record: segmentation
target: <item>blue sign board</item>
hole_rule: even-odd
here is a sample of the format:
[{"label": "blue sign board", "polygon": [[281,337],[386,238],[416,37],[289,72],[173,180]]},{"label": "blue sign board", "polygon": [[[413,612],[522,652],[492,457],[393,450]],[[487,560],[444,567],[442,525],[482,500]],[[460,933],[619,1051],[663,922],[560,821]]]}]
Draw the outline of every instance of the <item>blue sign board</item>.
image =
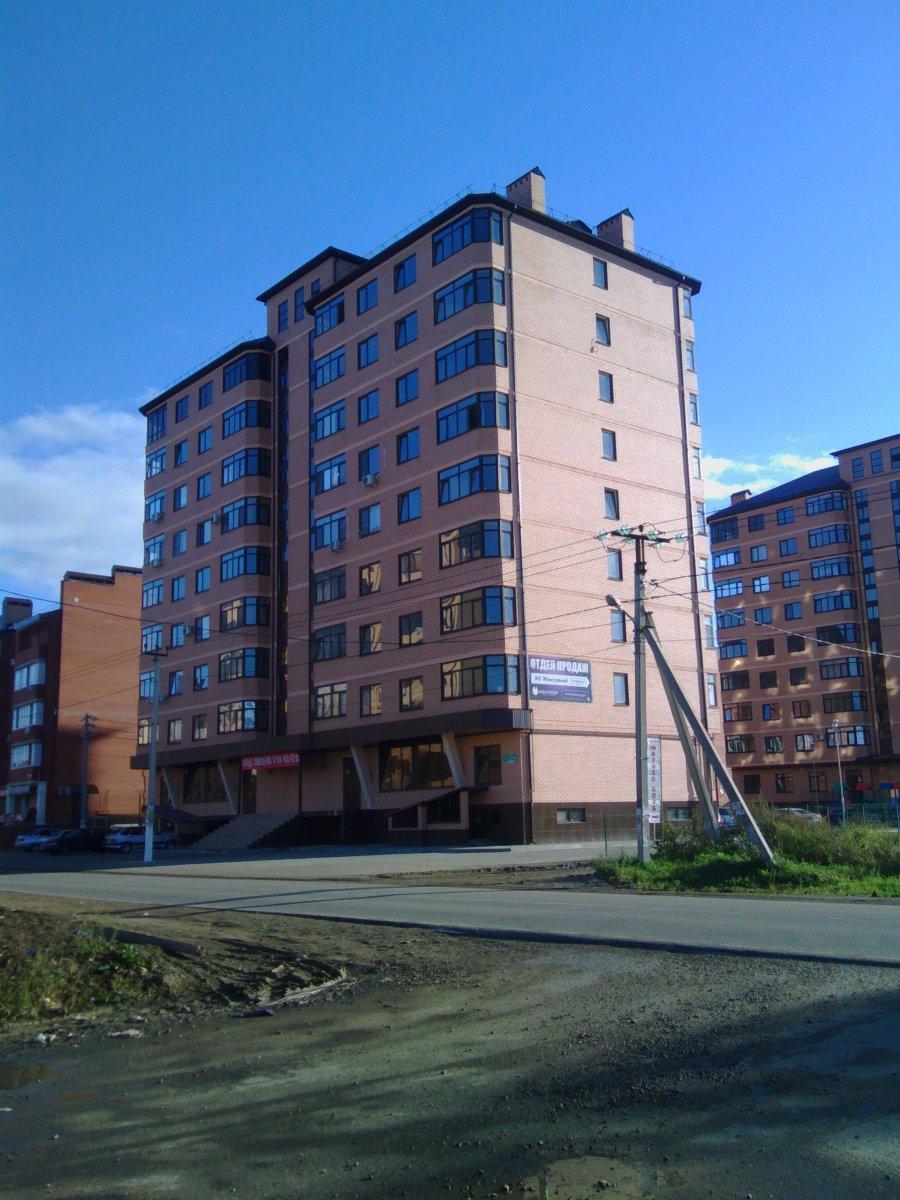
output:
[{"label": "blue sign board", "polygon": [[528,656],[529,695],[532,699],[588,703],[592,702],[591,666],[589,661],[564,658]]}]

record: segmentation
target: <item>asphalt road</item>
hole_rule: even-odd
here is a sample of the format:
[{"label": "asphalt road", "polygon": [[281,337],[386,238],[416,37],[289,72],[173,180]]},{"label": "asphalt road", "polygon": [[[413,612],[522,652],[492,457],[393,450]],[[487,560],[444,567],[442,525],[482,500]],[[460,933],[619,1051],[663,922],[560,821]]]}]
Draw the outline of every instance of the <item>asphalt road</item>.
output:
[{"label": "asphalt road", "polygon": [[40,872],[0,877],[0,890],[92,900],[135,907],[188,906],[435,928],[472,934],[740,953],[900,966],[900,906],[890,903],[629,894],[469,887],[398,886],[341,881],[213,877],[130,868],[122,871]]}]

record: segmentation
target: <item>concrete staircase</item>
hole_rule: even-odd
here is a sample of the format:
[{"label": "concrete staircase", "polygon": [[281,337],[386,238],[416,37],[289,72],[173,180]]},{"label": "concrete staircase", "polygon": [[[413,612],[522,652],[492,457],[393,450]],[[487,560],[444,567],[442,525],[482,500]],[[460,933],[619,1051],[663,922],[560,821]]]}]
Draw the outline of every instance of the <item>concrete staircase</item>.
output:
[{"label": "concrete staircase", "polygon": [[293,818],[293,813],[249,813],[236,816],[205,836],[201,838],[190,847],[192,851],[215,853],[226,853],[248,849]]}]

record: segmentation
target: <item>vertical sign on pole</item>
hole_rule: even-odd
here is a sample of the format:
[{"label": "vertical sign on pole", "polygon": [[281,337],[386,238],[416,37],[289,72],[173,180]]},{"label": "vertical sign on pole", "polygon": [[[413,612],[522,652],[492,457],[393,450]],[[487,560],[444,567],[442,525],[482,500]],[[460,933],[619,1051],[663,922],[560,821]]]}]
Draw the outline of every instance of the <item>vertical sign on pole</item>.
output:
[{"label": "vertical sign on pole", "polygon": [[659,825],[662,820],[662,777],[661,754],[661,738],[657,736],[648,736],[646,740],[648,769],[648,793],[647,798],[648,820],[651,825]]}]

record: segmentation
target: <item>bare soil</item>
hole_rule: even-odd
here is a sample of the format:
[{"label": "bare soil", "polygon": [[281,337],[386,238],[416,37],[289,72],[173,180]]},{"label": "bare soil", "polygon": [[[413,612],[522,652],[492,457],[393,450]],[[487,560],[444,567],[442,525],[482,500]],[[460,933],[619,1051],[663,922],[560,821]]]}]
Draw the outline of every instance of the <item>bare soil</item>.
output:
[{"label": "bare soil", "polygon": [[[511,1196],[519,1200],[639,1200],[860,1200],[898,1195],[896,1046],[900,1043],[897,973],[887,969],[471,939],[433,933],[241,913],[165,909],[141,919],[103,906],[20,897],[9,907],[113,924],[198,944],[207,974],[207,1000],[196,993],[188,1012],[145,1013],[136,1037],[112,1038],[123,1027],[113,1017],[39,1027],[59,1034],[46,1048],[30,1043],[36,1026],[14,1026],[0,1034],[0,1196],[7,1200],[52,1196],[73,1200],[188,1200],[231,1195],[262,1200],[320,1200]],[[294,959],[345,967],[354,986],[328,990],[303,1007],[275,1007],[271,1016],[252,1019],[214,989],[251,963]]]}]

